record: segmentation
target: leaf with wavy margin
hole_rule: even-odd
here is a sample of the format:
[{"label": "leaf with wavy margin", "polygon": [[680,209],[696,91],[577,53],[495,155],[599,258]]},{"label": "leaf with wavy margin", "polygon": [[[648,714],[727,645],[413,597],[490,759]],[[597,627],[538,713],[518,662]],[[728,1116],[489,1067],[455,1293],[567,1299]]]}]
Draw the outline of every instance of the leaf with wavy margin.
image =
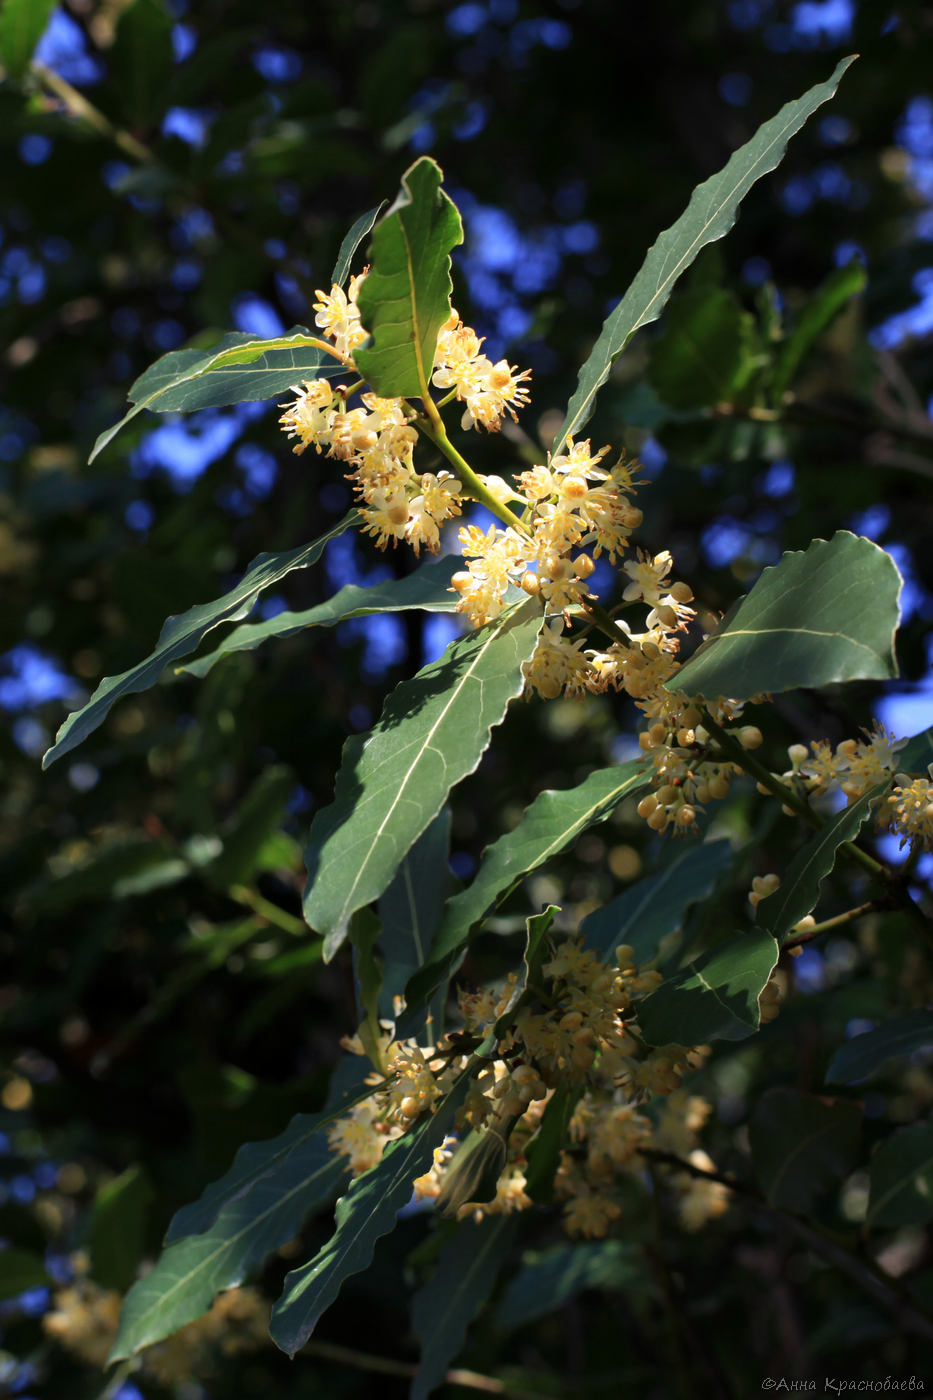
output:
[{"label": "leaf with wavy margin", "polygon": [[779,949],[775,941],[765,930],[756,929],[745,932],[705,953],[665,980],[657,990],[637,1005],[638,1022],[647,1041],[653,1045],[677,1044],[688,1047],[702,1044],[712,1039],[738,1040],[748,1037],[758,1029],[760,1022],[759,997],[777,963]]},{"label": "leaf with wavy margin", "polygon": [[223,622],[239,620],[249,612],[260,595],[292,571],[312,565],[319,559],[327,544],[356,522],[359,517],[356,511],[352,511],[327,533],[310,544],[279,554],[261,554],[254,559],[239,582],[219,599],[207,604],[200,604],[166,620],[154,650],[145,660],[125,672],[102,680],[86,704],[69,716],[59,730],[54,744],[43,757],[43,769],[77,746],[104,721],[115,702],[125,696],[146,690],[157,683],[165,669],[173,662],[195,650],[207,633]]},{"label": "leaf with wavy margin", "polygon": [[608,316],[592,352],[580,371],[577,386],[554,444],[556,453],[567,438],[577,435],[591,415],[597,392],[606,381],[611,367],[637,329],[659,317],[677,280],[706,245],[724,236],[734,224],[740,202],[756,182],[780,163],[788,142],[819,107],[832,97],[844,72],[854,60],[854,55],[841,61],[828,81],[811,88],[804,96],[785,105],[777,115],[761,127],[750,141],[735,152],[722,170],[694,190],[684,214],[656,240],[617,308]]}]

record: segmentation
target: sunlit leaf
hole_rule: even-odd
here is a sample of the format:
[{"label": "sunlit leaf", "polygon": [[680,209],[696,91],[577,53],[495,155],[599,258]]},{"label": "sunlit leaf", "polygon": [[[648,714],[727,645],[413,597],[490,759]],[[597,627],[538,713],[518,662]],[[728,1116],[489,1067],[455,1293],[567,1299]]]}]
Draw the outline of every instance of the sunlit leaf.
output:
[{"label": "sunlit leaf", "polygon": [[663,939],[680,927],[691,905],[709,896],[719,879],[732,864],[733,851],[729,841],[713,841],[691,846],[676,854],[669,864],[659,872],[638,881],[608,903],[587,915],[579,926],[585,946],[594,949],[605,959],[611,959],[620,944],[632,946],[637,964],[648,963],[654,958]]},{"label": "sunlit leaf", "polygon": [[211,603],[195,605],[184,613],[169,618],[164,625],[155,649],[145,660],[122,674],[104,679],[84,706],[70,715],[58,731],[55,744],[43,755],[44,768],[78,745],[104,721],[114,703],[126,695],[146,690],[157,683],[166,667],[194,650],[210,630],[223,622],[239,620],[248,613],[260,595],[294,570],[307,567],[317,562],[328,543],[357,521],[357,514],[354,510],[323,536],[312,543],[284,553],[259,555],[252,562],[241,580],[219,599]]},{"label": "sunlit leaf", "polygon": [[145,409],[155,412],[182,412],[274,397],[285,393],[303,379],[332,377],[346,372],[344,366],[321,346],[321,339],[302,327],[293,328],[283,336],[265,339],[243,332],[230,332],[207,349],[192,348],[168,352],[152,365],[134,382],[127,395],[133,406],[121,420],[99,436],[88,461],[92,462],[127,423]]},{"label": "sunlit leaf", "polygon": [[933,1011],[921,1007],[905,1016],[892,1019],[875,1029],[856,1036],[844,1043],[835,1053],[826,1075],[826,1083],[849,1083],[865,1079],[889,1060],[907,1058],[918,1051],[933,1048]]},{"label": "sunlit leaf", "polygon": [[427,1400],[433,1389],[441,1384],[451,1362],[461,1349],[469,1325],[491,1294],[499,1271],[509,1254],[515,1231],[515,1221],[506,1216],[489,1216],[480,1222],[464,1221],[442,1252],[435,1273],[415,1295],[412,1307],[412,1327],[421,1344],[421,1357],[410,1393],[411,1400]]},{"label": "sunlit leaf", "polygon": [[834,95],[840,79],[854,58],[842,59],[829,80],[810,89],[802,98],[786,104],[774,118],[764,124],[751,140],[734,153],[723,169],[694,190],[684,214],[656,240],[623,298],[605,322],[595,346],[579,374],[578,383],[554,445],[558,451],[566,439],[577,435],[590,417],[597,392],[608,377],[612,365],[637,329],[659,318],[674,285],[704,246],[724,236],[734,224],[739,204],[758,179],[775,168],[783,157],[788,140],[799,131],[814,111]]},{"label": "sunlit leaf", "polygon": [[880,783],[835,815],[795,854],[777,891],[759,905],[759,921],[780,943],[792,931],[795,925],[816,907],[822,881],[833,869],[839,848],[844,842],[854,840],[861,827],[870,815],[872,806],[886,789],[888,783]]},{"label": "sunlit leaf", "polygon": [[312,1260],[287,1274],[283,1292],[273,1310],[270,1333],[277,1346],[293,1356],[307,1340],[320,1318],[336,1297],[346,1278],[365,1269],[370,1263],[378,1239],[394,1229],[399,1210],[411,1199],[413,1181],[430,1169],[435,1148],[441,1145],[451,1126],[454,1113],[469,1081],[464,1073],[455,1088],[434,1114],[425,1115],[409,1133],[389,1144],[377,1165],[352,1181],[336,1207],[336,1230],[329,1241]]},{"label": "sunlit leaf", "polygon": [[755,585],[726,618],[720,629],[704,644],[668,684],[671,689],[712,699],[721,695],[743,701],[757,694],[863,679],[883,679],[898,675],[892,644],[899,617],[898,602],[901,579],[892,557],[871,541],[840,530],[830,541],[814,540],[806,551],[785,553],[778,565],[766,568]]},{"label": "sunlit leaf", "polygon": [[861,1138],[861,1113],[857,1104],[841,1101],[831,1104],[791,1089],[777,1088],[764,1095],[755,1106],[749,1124],[749,1140],[758,1180],[769,1203],[775,1207],[805,1214],[812,1212],[822,1197],[858,1164]]},{"label": "sunlit leaf", "polygon": [[451,788],[475,769],[509,703],[522,689],[521,663],[532,654],[543,617],[536,600],[530,599],[506,610],[497,620],[454,641],[441,657],[395,689],[370,735],[354,735],[345,744],[333,802],[312,823],[306,855],[308,878],[303,907],[309,926],[325,935],[325,957],[332,957],[343,940],[352,913],[385,891],[405,855],[443,805]]},{"label": "sunlit leaf", "polygon": [[430,963],[413,978],[407,993],[408,1006],[416,1007],[444,980],[466,946],[471,929],[529,873],[565,848],[587,828],[605,819],[625,797],[638,791],[650,781],[642,763],[638,760],[596,771],[573,789],[543,791],[527,808],[517,826],[494,842],[484,853],[482,862],[471,884],[449,902],[435,940]]},{"label": "sunlit leaf", "polygon": [[400,192],[394,204],[375,226],[371,246],[371,270],[361,288],[358,301],[362,323],[370,333],[371,341],[355,353],[355,363],[379,396],[428,397],[438,333],[450,314],[450,250],[463,240],[462,224],[457,209],[441,188],[442,171],[430,157],[421,157],[402,176]]},{"label": "sunlit leaf", "polygon": [[918,1122],[894,1132],[879,1147],[872,1157],[870,1165],[870,1187],[867,1222],[870,1227],[888,1227],[925,1223],[933,1219],[933,1122]]},{"label": "sunlit leaf", "polygon": [[225,636],[215,650],[186,664],[178,669],[203,678],[225,655],[254,649],[271,638],[290,637],[312,626],[332,626],[355,617],[417,609],[428,612],[453,613],[457,607],[457,597],[450,589],[450,577],[464,565],[460,556],[446,556],[426,563],[409,575],[367,586],[346,585],[324,602],[301,612],[284,611],[264,620],[239,626]]},{"label": "sunlit leaf", "polygon": [[686,967],[665,979],[658,989],[638,1004],[638,1020],[647,1041],[655,1046],[674,1043],[684,1046],[695,1046],[713,1039],[738,1040],[753,1034],[760,1024],[759,998],[777,962],[778,948],[774,939],[765,930],[755,929],[742,933],[690,962]]},{"label": "sunlit leaf", "polygon": [[386,202],[386,200],[358,218],[354,223],[342,241],[331,277],[331,283],[342,287],[347,279],[354,255],[363,241],[371,231]]}]

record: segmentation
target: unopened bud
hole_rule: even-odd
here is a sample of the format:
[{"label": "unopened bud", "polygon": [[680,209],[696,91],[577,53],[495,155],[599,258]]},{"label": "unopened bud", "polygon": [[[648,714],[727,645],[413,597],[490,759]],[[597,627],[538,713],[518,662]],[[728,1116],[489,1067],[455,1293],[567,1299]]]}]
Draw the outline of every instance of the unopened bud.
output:
[{"label": "unopened bud", "polygon": [[759,728],[755,726],[745,726],[739,731],[738,736],[740,742],[745,750],[751,750],[760,746],[763,742],[763,735]]},{"label": "unopened bud", "polygon": [[793,744],[788,747],[787,752],[794,770],[798,769],[802,763],[806,761],[809,756],[809,751],[806,745],[800,744]]},{"label": "unopened bud", "polygon": [[688,804],[686,804],[680,808],[676,818],[677,824],[682,827],[692,826],[696,820],[696,809]]},{"label": "unopened bud", "polygon": [[521,579],[521,587],[525,593],[536,597],[540,591],[540,580],[537,574],[530,572],[526,572]]}]

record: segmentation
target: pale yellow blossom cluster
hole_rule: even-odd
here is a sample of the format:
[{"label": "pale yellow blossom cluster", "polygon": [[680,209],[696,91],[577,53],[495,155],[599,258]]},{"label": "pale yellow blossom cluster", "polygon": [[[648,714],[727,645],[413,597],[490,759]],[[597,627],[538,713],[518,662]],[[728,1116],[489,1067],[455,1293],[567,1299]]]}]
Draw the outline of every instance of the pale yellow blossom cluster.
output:
[{"label": "pale yellow blossom cluster", "polygon": [[[328,1137],[332,1150],[346,1156],[355,1175],[375,1166],[388,1142],[400,1136],[422,1112],[428,1112],[465,1069],[472,1067],[473,1077],[455,1122],[457,1132],[435,1150],[431,1168],[413,1183],[415,1198],[440,1198],[442,1208],[453,1202],[451,1213],[475,1218],[528,1208],[526,1149],[538,1130],[548,1102],[558,1086],[576,1095],[568,1146],[562,1151],[554,1185],[568,1233],[592,1237],[604,1235],[621,1213],[625,1173],[645,1171],[649,1148],[672,1152],[685,1158],[697,1150],[697,1135],[710,1110],[705,1101],[682,1090],[683,1077],[701,1063],[705,1050],[677,1046],[647,1047],[637,1025],[637,1001],[658,987],[661,974],[637,968],[631,947],[620,945],[611,965],[573,938],[558,945],[541,970],[543,988],[525,992],[516,1005],[511,1027],[498,1041],[495,1057],[478,1066],[469,1053],[485,1039],[516,996],[514,975],[502,989],[460,993],[459,1003],[465,1029],[424,1050],[411,1041],[391,1044],[383,1056],[388,1076],[373,1075],[374,1093],[333,1124]],[[663,1166],[673,1185],[677,1207],[688,1228],[697,1228],[705,1202],[707,1219],[725,1209],[725,1194],[702,1182],[697,1187]],[[488,1201],[468,1198],[481,1179],[487,1189]],[[449,1190],[459,1170],[465,1176],[466,1190]],[[363,1050],[355,1038],[348,1047]]]},{"label": "pale yellow blossom cluster", "polygon": [[[140,1372],[166,1387],[209,1377],[221,1358],[256,1350],[267,1343],[269,1306],[256,1289],[242,1286],[218,1294],[210,1310],[163,1341],[145,1349],[139,1357]],[[81,1273],[86,1263],[78,1259],[79,1270],[74,1282],[54,1292],[51,1310],[41,1319],[45,1333],[90,1366],[103,1367],[116,1338],[122,1297],[119,1292],[102,1288]]]}]

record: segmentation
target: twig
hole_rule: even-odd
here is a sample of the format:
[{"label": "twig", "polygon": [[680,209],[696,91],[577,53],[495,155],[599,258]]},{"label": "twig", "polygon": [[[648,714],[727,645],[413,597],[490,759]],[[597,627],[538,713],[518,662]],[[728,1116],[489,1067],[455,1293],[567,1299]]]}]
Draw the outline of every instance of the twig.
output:
[{"label": "twig", "polygon": [[[408,1378],[414,1377],[419,1369],[417,1365],[374,1355],[327,1342],[312,1340],[304,1348],[305,1352],[359,1369]],[[493,1377],[462,1368],[447,1370],[445,1379],[448,1384],[458,1385],[492,1395],[512,1397],[516,1400],[540,1400],[540,1393],[527,1391]]]}]

